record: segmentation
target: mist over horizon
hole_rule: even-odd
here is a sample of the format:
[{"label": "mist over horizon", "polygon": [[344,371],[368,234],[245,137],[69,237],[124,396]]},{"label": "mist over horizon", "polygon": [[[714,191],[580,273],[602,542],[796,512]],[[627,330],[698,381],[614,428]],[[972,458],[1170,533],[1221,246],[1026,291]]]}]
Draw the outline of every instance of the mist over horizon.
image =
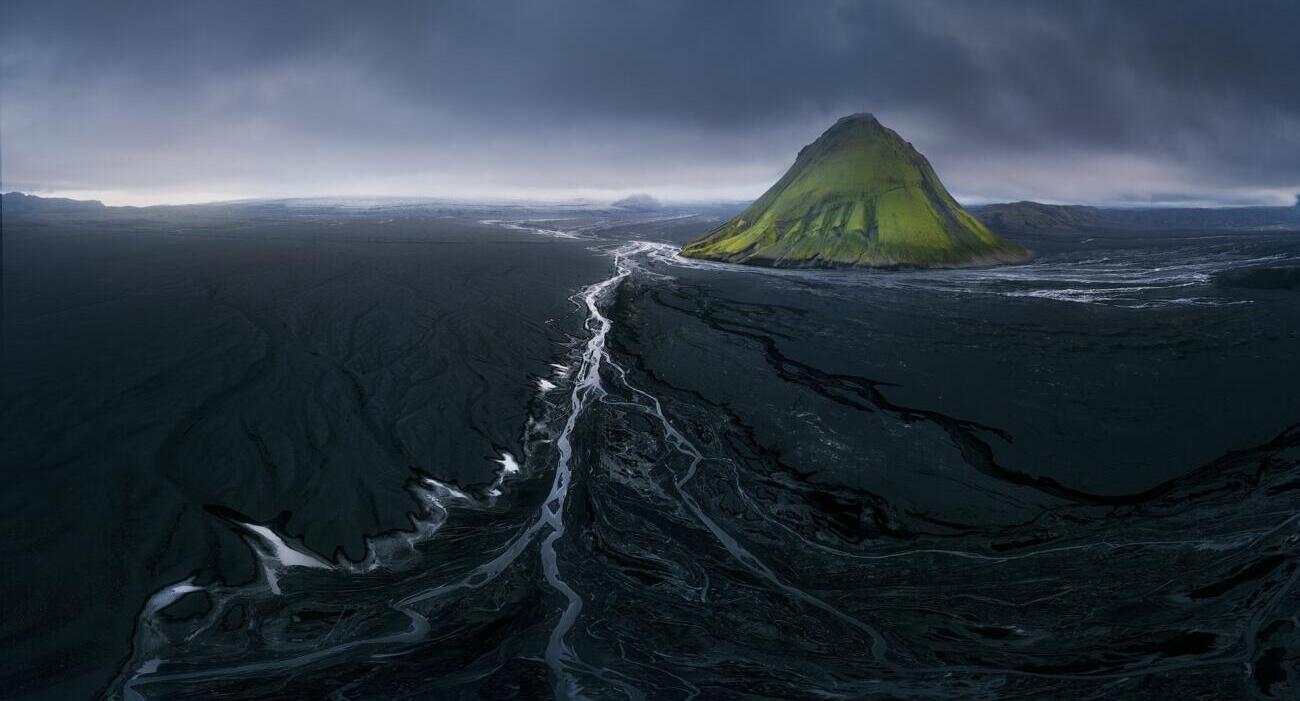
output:
[{"label": "mist over horizon", "polygon": [[1015,4],[1010,2],[718,3],[392,3],[363,9],[339,2],[206,5],[143,2],[127,5],[20,1],[6,4],[0,33],[0,189],[139,205],[289,197],[393,197],[608,201],[641,191],[667,201],[744,201],[757,196],[789,166],[797,152],[844,114],[870,110],[924,153],[964,204],[1026,200],[1103,205],[1288,205],[1300,190],[1300,49],[1289,34],[1300,16],[1294,3],[1260,2],[1246,12],[1209,2]]}]

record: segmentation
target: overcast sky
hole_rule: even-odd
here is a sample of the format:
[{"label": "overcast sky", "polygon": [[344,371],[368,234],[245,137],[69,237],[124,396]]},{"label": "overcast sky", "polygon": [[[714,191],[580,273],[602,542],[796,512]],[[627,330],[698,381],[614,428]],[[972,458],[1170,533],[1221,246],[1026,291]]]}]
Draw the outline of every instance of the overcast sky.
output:
[{"label": "overcast sky", "polygon": [[802,147],[843,114],[870,110],[927,155],[950,190],[965,203],[1022,199],[1093,203],[1291,203],[1300,184],[1300,1],[1162,2],[716,1],[707,0],[455,2],[137,2],[4,0],[0,15],[0,179],[3,189],[97,197],[112,203],[184,202],[245,197],[360,195],[606,199],[637,190],[672,199],[752,198],[778,177]]}]

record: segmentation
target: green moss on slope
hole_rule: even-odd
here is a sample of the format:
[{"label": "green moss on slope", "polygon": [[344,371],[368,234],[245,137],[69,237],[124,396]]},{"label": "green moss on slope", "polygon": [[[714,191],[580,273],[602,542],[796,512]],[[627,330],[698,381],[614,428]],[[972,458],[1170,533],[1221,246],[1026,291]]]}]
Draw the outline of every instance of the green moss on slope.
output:
[{"label": "green moss on slope", "polygon": [[960,207],[943,186],[925,158],[894,132],[884,127],[871,115],[861,114],[841,119],[815,142],[802,150],[790,170],[768,191],[737,217],[683,249],[683,255],[740,263],[786,267],[950,267],[1022,260],[1029,254],[1023,248],[1000,239]]}]

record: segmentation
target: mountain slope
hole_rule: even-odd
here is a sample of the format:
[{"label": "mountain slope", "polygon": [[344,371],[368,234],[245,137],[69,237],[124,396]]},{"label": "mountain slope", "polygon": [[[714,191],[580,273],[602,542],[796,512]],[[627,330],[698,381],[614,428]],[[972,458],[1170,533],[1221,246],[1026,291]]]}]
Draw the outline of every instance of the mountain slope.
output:
[{"label": "mountain slope", "polygon": [[787,174],[740,215],[683,249],[684,256],[779,267],[956,267],[1022,260],[1029,254],[1020,246],[1001,240],[967,212],[947,192],[926,159],[907,142],[866,113],[843,118],[801,152]]}]

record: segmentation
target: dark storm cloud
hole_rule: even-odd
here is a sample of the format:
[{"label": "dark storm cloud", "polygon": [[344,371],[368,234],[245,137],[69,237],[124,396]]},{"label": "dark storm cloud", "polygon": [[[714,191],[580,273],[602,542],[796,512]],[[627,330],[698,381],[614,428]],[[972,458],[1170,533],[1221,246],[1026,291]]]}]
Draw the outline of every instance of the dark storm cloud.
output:
[{"label": "dark storm cloud", "polygon": [[1287,198],[1300,184],[1300,48],[1292,35],[1300,15],[1300,3],[1256,2],[1235,8],[1220,3],[758,2],[61,3],[9,2],[0,19],[0,111],[4,187],[123,192],[134,198],[190,195],[554,193],[641,189],[678,197],[751,194],[783,170],[798,149],[844,112],[870,110],[919,145],[956,193],[972,199],[1034,198],[1085,201],[1249,201]]}]

